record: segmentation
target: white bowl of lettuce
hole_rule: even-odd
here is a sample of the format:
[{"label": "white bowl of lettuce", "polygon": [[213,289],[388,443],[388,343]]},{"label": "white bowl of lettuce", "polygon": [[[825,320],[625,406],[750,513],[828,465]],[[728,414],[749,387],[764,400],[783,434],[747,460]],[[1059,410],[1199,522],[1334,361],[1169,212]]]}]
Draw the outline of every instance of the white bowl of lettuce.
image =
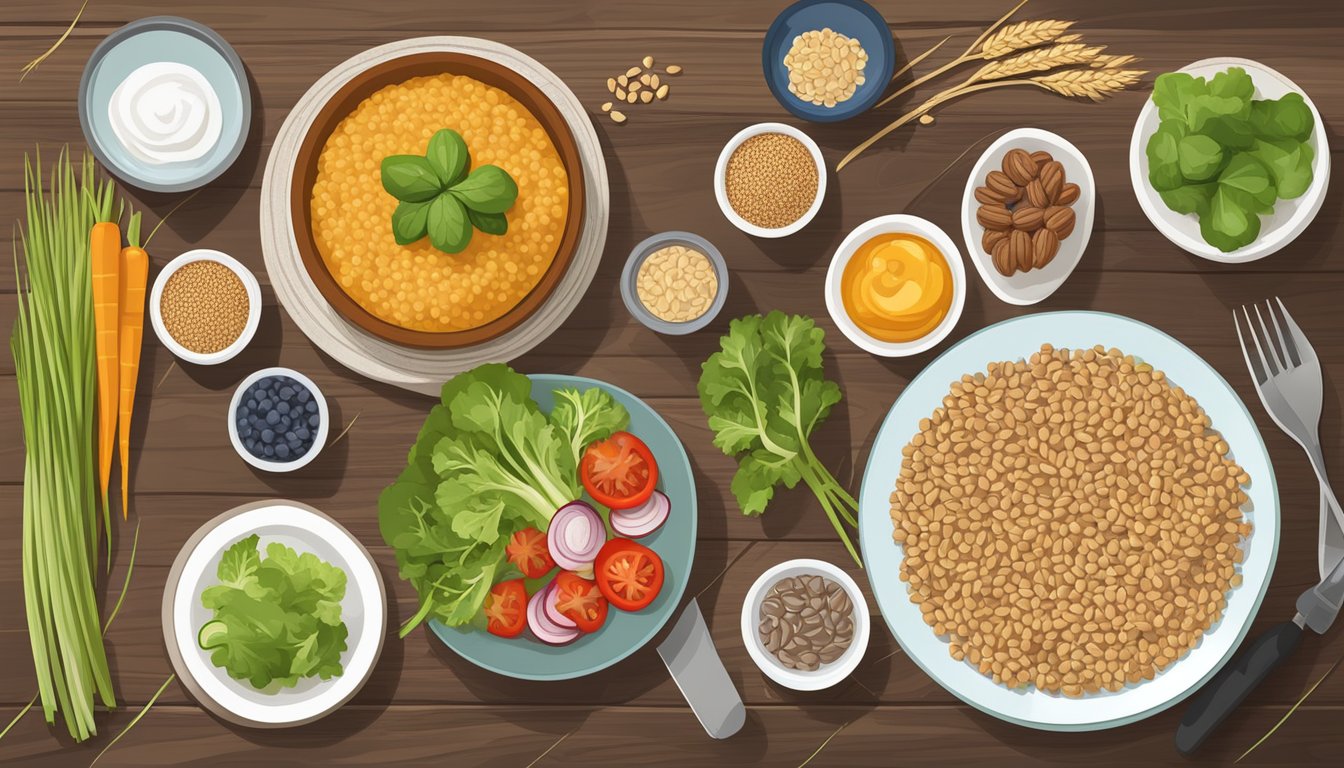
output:
[{"label": "white bowl of lettuce", "polygon": [[229,722],[253,727],[274,728],[310,723],[336,710],[356,694],[369,677],[380,654],[386,627],[386,598],[380,575],[366,549],[339,523],[315,509],[293,501],[271,500],[241,505],[204,524],[184,545],[170,571],[163,602],[163,624],[166,646],[178,678],[205,708]]},{"label": "white bowl of lettuce", "polygon": [[1184,250],[1215,262],[1240,263],[1261,259],[1285,247],[1306,229],[1321,208],[1329,182],[1330,160],[1326,134],[1319,112],[1306,94],[1289,79],[1259,62],[1236,58],[1210,58],[1156,78],[1153,94],[1140,113],[1130,144],[1131,179],[1141,208],[1159,232]]}]

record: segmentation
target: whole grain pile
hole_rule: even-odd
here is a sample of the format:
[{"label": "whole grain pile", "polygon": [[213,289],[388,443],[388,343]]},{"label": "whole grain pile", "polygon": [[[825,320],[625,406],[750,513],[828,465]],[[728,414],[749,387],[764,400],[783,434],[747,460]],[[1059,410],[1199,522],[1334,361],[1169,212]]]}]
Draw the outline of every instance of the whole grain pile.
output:
[{"label": "whole grain pile", "polygon": [[796,36],[783,62],[789,74],[788,91],[800,99],[815,105],[831,108],[851,98],[857,88],[865,83],[863,72],[869,57],[859,42],[827,27],[820,30],[811,30]]},{"label": "whole grain pile", "polygon": [[674,244],[659,249],[648,255],[641,264],[636,275],[636,290],[641,303],[655,316],[667,322],[677,323],[688,322],[700,317],[710,308],[718,292],[718,276],[708,256],[694,248]]},{"label": "whole grain pile", "polygon": [[1196,401],[1158,372],[1115,349],[1057,350],[1046,344],[1027,361],[991,363],[987,372],[963,376],[908,444],[891,506],[895,540],[905,548],[901,573],[928,626],[949,640],[949,653],[1003,684],[1077,696],[1148,680],[1196,645],[1225,608],[1227,591],[1241,582],[1236,570],[1250,525],[1241,512],[1249,479]]},{"label": "whole grain pile", "polygon": [[817,164],[807,147],[794,137],[781,133],[765,133],[748,138],[732,152],[727,164],[725,177],[726,195],[733,210],[750,224],[767,229],[778,229],[789,225],[801,218],[813,204],[819,190],[819,178]]},{"label": "whole grain pile", "polygon": [[200,354],[212,354],[226,349],[243,333],[249,314],[250,302],[246,288],[239,277],[227,266],[211,259],[186,263],[170,275],[165,284],[160,303],[160,311],[164,326],[173,339],[190,351]]}]

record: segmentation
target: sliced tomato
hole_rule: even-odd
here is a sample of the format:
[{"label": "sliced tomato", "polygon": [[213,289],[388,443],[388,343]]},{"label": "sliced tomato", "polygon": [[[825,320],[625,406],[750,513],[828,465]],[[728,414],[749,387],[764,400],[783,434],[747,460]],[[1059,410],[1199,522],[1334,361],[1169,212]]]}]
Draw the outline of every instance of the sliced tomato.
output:
[{"label": "sliced tomato", "polygon": [[526,612],[528,597],[523,579],[513,579],[497,583],[491,590],[485,601],[484,612],[487,619],[487,629],[489,633],[506,638],[518,637],[527,626]]},{"label": "sliced tomato", "polygon": [[506,546],[506,558],[519,569],[526,578],[533,579],[543,576],[554,568],[555,563],[548,549],[547,535],[533,526],[514,532]]},{"label": "sliced tomato", "polygon": [[565,616],[575,622],[578,628],[585,633],[597,631],[604,624],[608,613],[608,601],[599,589],[596,583],[570,572],[562,572],[556,579],[557,590],[556,607]]},{"label": "sliced tomato", "polygon": [[587,447],[581,461],[580,478],[585,489],[594,500],[612,509],[626,509],[636,507],[648,500],[655,488],[658,477],[657,464],[648,446],[637,437],[627,432],[619,431],[606,440],[596,441]]},{"label": "sliced tomato", "polygon": [[606,543],[599,552],[595,562],[595,577],[601,593],[616,607],[628,611],[637,611],[646,607],[657,597],[664,583],[664,567],[661,558],[649,548],[628,539],[614,538]]}]

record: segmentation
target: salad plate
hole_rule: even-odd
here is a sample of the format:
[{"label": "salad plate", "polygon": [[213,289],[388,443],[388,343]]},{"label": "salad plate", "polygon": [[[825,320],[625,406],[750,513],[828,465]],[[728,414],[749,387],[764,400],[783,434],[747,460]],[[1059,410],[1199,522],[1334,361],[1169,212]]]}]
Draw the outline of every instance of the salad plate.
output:
[{"label": "salad plate", "polygon": [[[222,513],[199,528],[185,543],[171,566],[162,603],[162,626],[168,654],[178,678],[204,708],[231,723],[258,728],[279,728],[309,723],[328,715],[349,701],[367,682],[380,655],[386,633],[386,593],[379,571],[364,546],[336,521],[304,503],[276,499],[248,503]],[[316,676],[300,678],[291,688],[275,684],[259,689],[245,680],[235,679],[223,668],[212,663],[211,652],[202,648],[199,641],[204,627],[216,617],[201,599],[206,590],[221,582],[217,574],[227,549],[255,534],[261,551],[273,544],[285,545],[301,556],[309,553],[345,573],[345,590],[340,602],[340,617],[348,631],[345,650],[339,654],[340,672],[323,680]]]},{"label": "salad plate", "polygon": [[[1245,636],[1265,594],[1279,547],[1279,498],[1270,459],[1252,416],[1227,382],[1203,359],[1169,335],[1138,321],[1118,315],[1086,311],[1037,313],[994,324],[969,336],[939,356],[904,389],[882,423],[867,463],[859,498],[859,531],[866,570],[881,614],[900,645],[923,671],[960,699],[994,717],[1023,726],[1054,731],[1090,731],[1130,724],[1173,706],[1207,682],[1231,656]],[[1115,347],[1164,372],[1171,382],[1196,398],[1251,480],[1245,489],[1250,501],[1241,509],[1254,526],[1244,545],[1245,558],[1240,567],[1241,585],[1231,588],[1221,620],[1211,626],[1196,646],[1149,680],[1108,691],[1068,698],[1031,687],[1011,688],[996,683],[970,663],[952,658],[947,639],[933,633],[901,577],[903,547],[893,541],[890,498],[902,465],[902,450],[947,395],[949,384],[985,368],[990,362],[1029,358],[1044,342],[1062,348]]]},{"label": "salad plate", "polygon": [[1223,263],[1245,263],[1266,257],[1285,247],[1305,231],[1322,207],[1329,184],[1330,154],[1326,130],[1319,112],[1307,94],[1292,81],[1272,68],[1253,60],[1231,57],[1218,57],[1197,61],[1179,70],[1195,77],[1209,78],[1232,67],[1242,68],[1249,74],[1255,86],[1254,99],[1278,99],[1290,93],[1299,93],[1314,118],[1315,126],[1307,143],[1314,151],[1312,166],[1313,178],[1305,192],[1295,199],[1277,200],[1271,213],[1261,217],[1261,230],[1254,242],[1231,252],[1225,252],[1210,244],[1201,236],[1199,219],[1193,214],[1181,214],[1169,209],[1148,179],[1150,167],[1146,147],[1159,125],[1158,109],[1151,98],[1147,99],[1138,117],[1130,142],[1129,161],[1132,185],[1140,205],[1148,219],[1163,236],[1184,250],[1202,258]]},{"label": "salad plate", "polygon": [[640,399],[623,389],[590,378],[562,375],[530,375],[533,398],[544,413],[549,413],[555,404],[554,391],[564,388],[584,390],[600,387],[629,412],[628,432],[646,443],[658,466],[657,489],[671,500],[671,511],[662,527],[637,541],[655,552],[664,562],[665,581],[655,600],[644,609],[633,612],[612,609],[603,627],[564,645],[548,645],[528,637],[502,638],[476,627],[452,628],[434,619],[428,624],[437,637],[454,652],[479,667],[513,678],[532,680],[566,680],[590,675],[618,663],[652,640],[674,615],[684,593],[693,563],[697,528],[697,497],[689,459],[676,433],[660,415]]}]

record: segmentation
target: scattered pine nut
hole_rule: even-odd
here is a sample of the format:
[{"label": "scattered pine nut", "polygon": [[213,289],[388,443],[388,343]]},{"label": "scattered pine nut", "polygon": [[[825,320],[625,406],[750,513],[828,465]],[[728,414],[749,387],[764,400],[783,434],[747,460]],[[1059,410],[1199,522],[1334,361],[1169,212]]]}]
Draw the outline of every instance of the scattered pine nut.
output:
[{"label": "scattered pine nut", "polygon": [[614,93],[616,99],[622,101],[626,100],[626,91],[618,87]]},{"label": "scattered pine nut", "polygon": [[614,92],[617,84],[615,78],[608,78],[606,82],[607,82],[607,88],[609,92]]},{"label": "scattered pine nut", "polygon": [[639,97],[641,102],[646,104],[651,102],[654,98],[654,93],[648,90],[643,90],[645,91],[640,92]]},{"label": "scattered pine nut", "polygon": [[667,96],[669,91],[669,87],[667,84],[663,84],[657,89],[656,94],[656,98],[660,100],[664,100]]},{"label": "scattered pine nut", "polygon": [[668,75],[679,75],[682,71],[682,67],[678,65],[669,65],[665,70]]},{"label": "scattered pine nut", "polygon": [[627,103],[632,104],[636,103],[638,99],[639,94],[631,90],[627,95],[626,99]]},{"label": "scattered pine nut", "polygon": [[652,68],[654,65],[654,58],[651,56],[645,56],[642,61],[643,67],[646,69]]},{"label": "scattered pine nut", "polygon": [[629,92],[637,92],[642,86],[641,82],[637,81],[634,81],[629,84]]},{"label": "scattered pine nut", "polygon": [[610,112],[613,106],[612,102],[606,102],[602,104],[601,109],[604,112]]},{"label": "scattered pine nut", "polygon": [[624,75],[628,78],[632,78],[640,74],[641,68],[637,66],[633,66],[626,71]]},{"label": "scattered pine nut", "polygon": [[612,121],[619,124],[625,123],[627,119],[623,112],[617,111],[612,111],[610,114]]},{"label": "scattered pine nut", "polygon": [[619,76],[615,79],[618,85],[623,87],[628,85],[628,77],[624,74]]},{"label": "scattered pine nut", "polygon": [[920,124],[925,125],[931,125],[934,121],[934,116],[927,114],[925,114],[920,116],[919,120]]},{"label": "scattered pine nut", "polygon": [[649,82],[645,84],[652,88],[657,89],[660,84],[660,79],[658,73],[652,73],[649,78]]}]

